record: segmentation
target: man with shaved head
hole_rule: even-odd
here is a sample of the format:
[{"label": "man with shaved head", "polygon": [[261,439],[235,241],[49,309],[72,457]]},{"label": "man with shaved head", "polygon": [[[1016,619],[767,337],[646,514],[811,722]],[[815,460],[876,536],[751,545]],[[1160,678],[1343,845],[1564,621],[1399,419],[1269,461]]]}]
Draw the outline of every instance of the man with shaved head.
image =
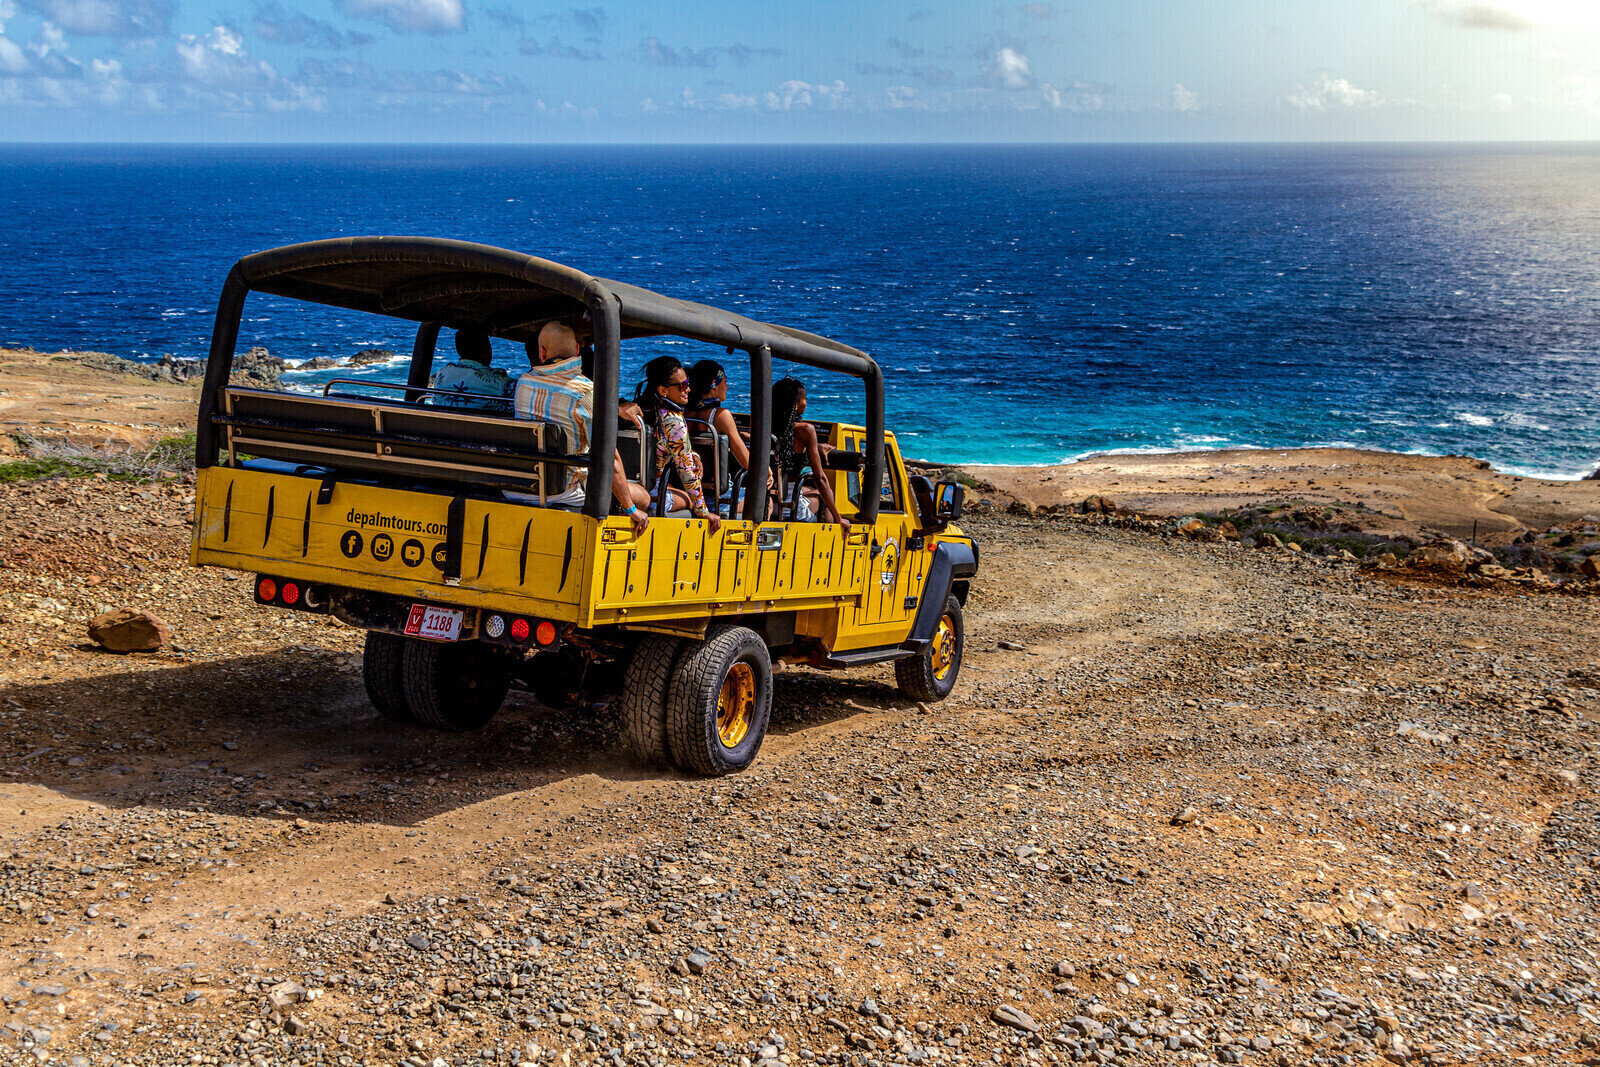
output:
[{"label": "man with shaved head", "polygon": [[[564,429],[568,454],[579,455],[589,453],[593,405],[594,383],[582,373],[577,334],[565,323],[553,321],[541,328],[536,341],[526,343],[531,369],[518,379],[514,397],[514,413],[519,418],[552,423]],[[628,480],[619,455],[613,457],[612,489],[614,497],[639,534],[647,527],[648,491]],[[579,466],[569,467],[566,491],[548,501],[558,505],[581,505],[585,499],[587,470]]]}]

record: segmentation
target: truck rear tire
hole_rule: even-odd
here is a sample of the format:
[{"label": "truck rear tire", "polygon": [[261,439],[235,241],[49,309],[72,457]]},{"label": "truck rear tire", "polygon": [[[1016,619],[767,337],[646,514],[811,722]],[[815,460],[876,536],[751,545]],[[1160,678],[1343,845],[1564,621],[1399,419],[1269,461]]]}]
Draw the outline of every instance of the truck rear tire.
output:
[{"label": "truck rear tire", "polygon": [[773,698],[772,673],[768,648],[760,636],[746,627],[724,624],[709,628],[705,642],[686,649],[674,669],[667,700],[667,739],[674,765],[687,772],[707,776],[721,776],[747,768],[757,756],[770,720]]},{"label": "truck rear tire", "polygon": [[405,643],[402,675],[405,704],[413,721],[424,726],[447,731],[466,731],[484,726],[503,705],[509,691],[511,676],[510,664],[505,656],[476,642],[446,643],[407,638]]},{"label": "truck rear tire", "polygon": [[961,603],[952,595],[947,598],[932,640],[916,655],[896,660],[894,664],[898,688],[907,696],[917,701],[930,702],[943,700],[953,689],[960,671],[964,652],[964,625]]},{"label": "truck rear tire", "polygon": [[405,702],[402,679],[405,638],[396,635],[375,631],[366,631],[363,658],[363,677],[369,700],[384,719],[400,722],[411,722],[412,718]]},{"label": "truck rear tire", "polygon": [[622,741],[630,756],[641,765],[653,768],[666,767],[669,762],[667,735],[667,698],[674,667],[685,643],[682,639],[661,635],[647,634],[636,645],[626,668],[620,704]]}]

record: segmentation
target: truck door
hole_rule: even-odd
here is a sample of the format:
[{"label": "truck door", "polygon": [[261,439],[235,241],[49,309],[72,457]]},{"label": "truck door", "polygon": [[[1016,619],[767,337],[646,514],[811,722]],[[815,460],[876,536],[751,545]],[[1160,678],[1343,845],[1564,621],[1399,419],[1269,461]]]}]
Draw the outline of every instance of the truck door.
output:
[{"label": "truck door", "polygon": [[890,442],[885,451],[886,466],[877,521],[867,533],[867,575],[856,610],[855,624],[874,633],[871,645],[898,644],[905,636],[922,578],[922,554],[909,548],[917,524],[907,494],[904,469],[895,446]]}]

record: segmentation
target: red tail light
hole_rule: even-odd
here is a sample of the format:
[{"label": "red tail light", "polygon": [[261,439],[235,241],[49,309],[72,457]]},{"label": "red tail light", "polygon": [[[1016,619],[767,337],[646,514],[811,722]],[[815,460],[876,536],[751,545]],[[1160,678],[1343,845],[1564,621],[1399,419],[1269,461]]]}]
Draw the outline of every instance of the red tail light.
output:
[{"label": "red tail light", "polygon": [[276,582],[270,578],[261,578],[259,582],[257,591],[258,595],[261,600],[270,602],[276,597],[278,590]]},{"label": "red tail light", "polygon": [[281,596],[284,603],[290,605],[296,604],[300,597],[300,588],[293,582],[284,582],[281,588]]},{"label": "red tail light", "polygon": [[530,627],[528,621],[522,618],[517,618],[512,623],[510,629],[510,633],[513,640],[520,642],[527,640],[530,632]]},{"label": "red tail light", "polygon": [[554,624],[549,621],[542,621],[537,626],[535,632],[536,643],[541,646],[548,646],[556,640],[557,633]]}]

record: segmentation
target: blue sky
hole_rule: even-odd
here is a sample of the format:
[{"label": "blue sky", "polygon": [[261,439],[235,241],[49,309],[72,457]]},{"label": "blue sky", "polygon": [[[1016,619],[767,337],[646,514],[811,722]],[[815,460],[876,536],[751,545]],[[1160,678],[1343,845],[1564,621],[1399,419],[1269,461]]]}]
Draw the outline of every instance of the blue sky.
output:
[{"label": "blue sky", "polygon": [[1031,141],[1600,139],[1600,0],[1127,0],[1071,3],[805,2],[580,0],[580,5],[483,0],[0,0],[0,139],[16,141],[670,141]]}]

